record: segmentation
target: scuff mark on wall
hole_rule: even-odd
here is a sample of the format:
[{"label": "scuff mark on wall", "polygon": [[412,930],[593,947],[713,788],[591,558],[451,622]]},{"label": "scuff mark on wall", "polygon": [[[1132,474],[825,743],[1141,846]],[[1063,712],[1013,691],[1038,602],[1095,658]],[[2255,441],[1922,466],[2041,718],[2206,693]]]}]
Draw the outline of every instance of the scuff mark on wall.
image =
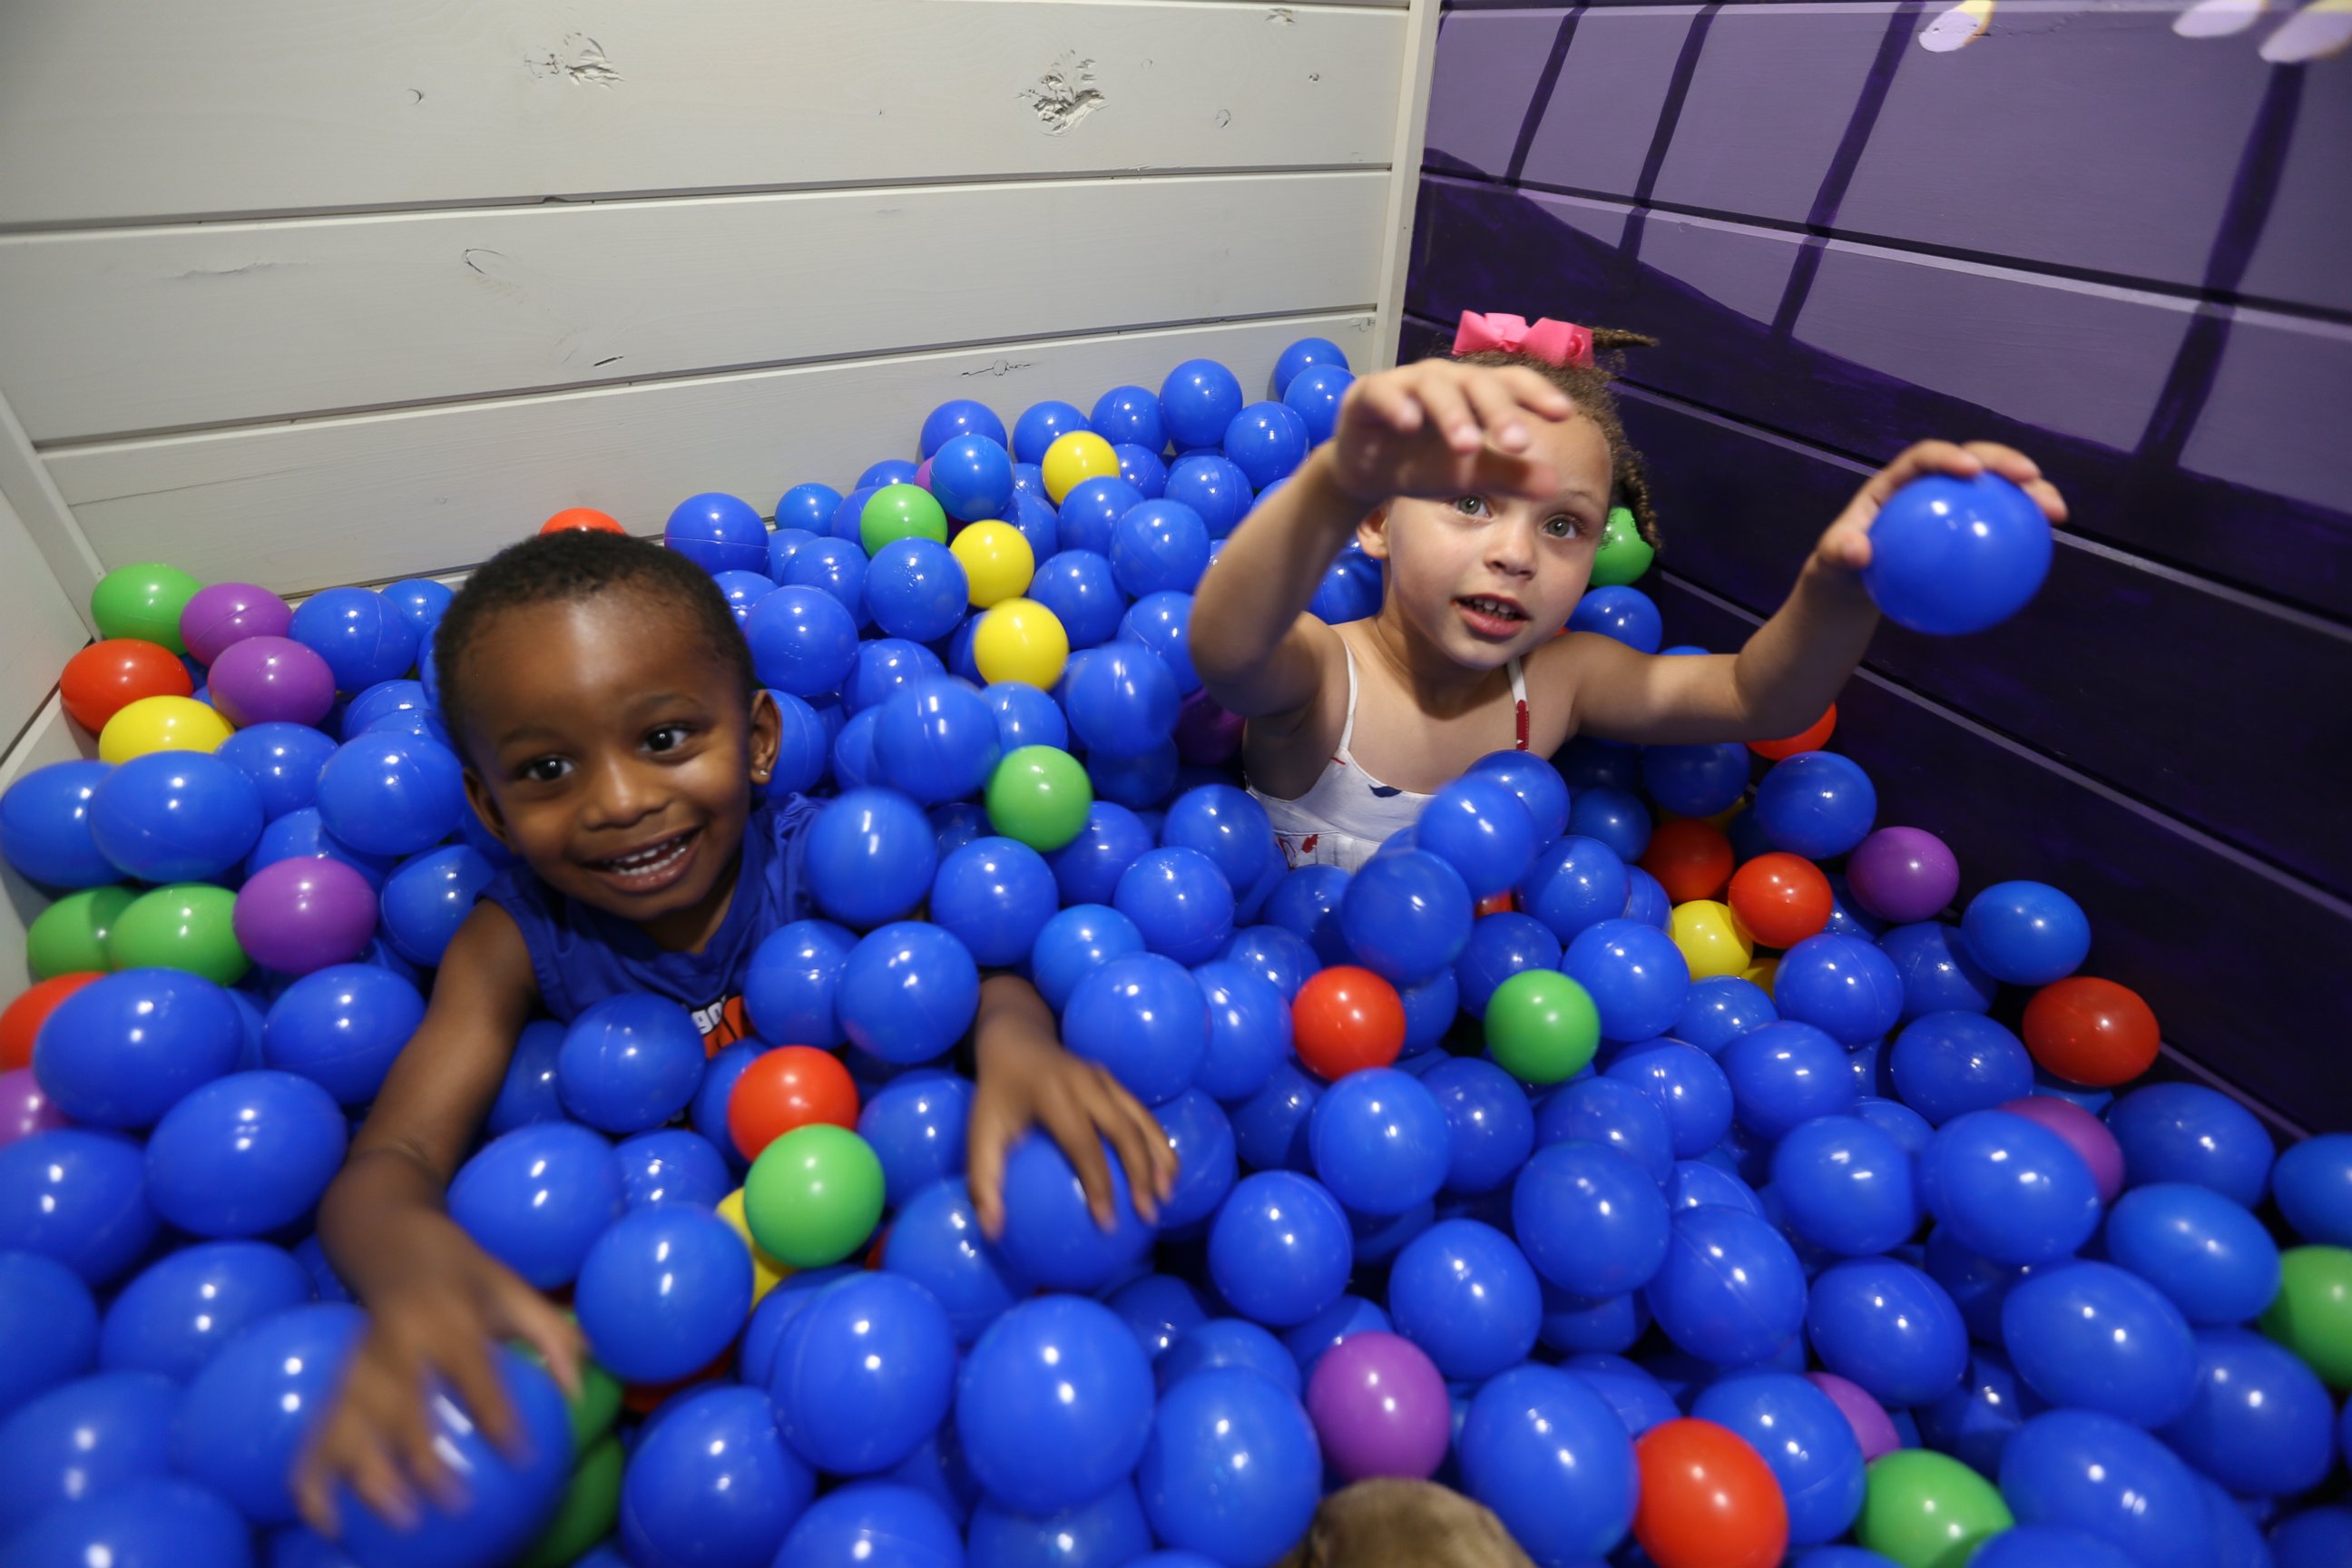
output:
[{"label": "scuff mark on wall", "polygon": [[215,268],[195,268],[182,271],[176,275],[176,280],[236,277],[276,268],[286,264],[276,261],[259,259],[233,266]]},{"label": "scuff mark on wall", "polygon": [[1280,26],[1294,26],[1297,23],[1295,14],[1288,6],[1276,6],[1268,9],[1267,19],[1271,24]]},{"label": "scuff mark on wall", "polygon": [[961,373],[963,377],[989,375],[1000,378],[1013,372],[1031,367],[1036,362],[1010,362],[1001,358],[989,364]]},{"label": "scuff mark on wall", "polygon": [[564,36],[557,50],[551,50],[542,57],[527,57],[523,64],[533,78],[544,80],[566,80],[574,85],[614,86],[624,79],[595,39],[578,32]]},{"label": "scuff mark on wall", "polygon": [[1107,104],[1107,96],[1094,85],[1093,58],[1081,58],[1073,50],[1046,70],[1034,86],[1023,89],[1018,96],[1031,106],[1048,134],[1063,134]]}]

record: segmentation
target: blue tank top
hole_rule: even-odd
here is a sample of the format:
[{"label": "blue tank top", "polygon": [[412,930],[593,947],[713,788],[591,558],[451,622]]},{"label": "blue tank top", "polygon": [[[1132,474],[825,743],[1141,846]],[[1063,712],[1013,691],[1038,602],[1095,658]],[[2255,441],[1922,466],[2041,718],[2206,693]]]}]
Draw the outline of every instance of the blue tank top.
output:
[{"label": "blue tank top", "polygon": [[555,1020],[568,1024],[589,1006],[613,994],[649,991],[690,1009],[710,1052],[750,1034],[740,1003],[743,979],[757,945],[774,930],[813,913],[803,874],[803,840],[819,804],[802,795],[756,805],[746,824],[735,892],[719,930],[700,952],[664,950],[635,924],[557,892],[520,864],[498,874],[480,895],[509,913],[526,942],[542,1007]]}]

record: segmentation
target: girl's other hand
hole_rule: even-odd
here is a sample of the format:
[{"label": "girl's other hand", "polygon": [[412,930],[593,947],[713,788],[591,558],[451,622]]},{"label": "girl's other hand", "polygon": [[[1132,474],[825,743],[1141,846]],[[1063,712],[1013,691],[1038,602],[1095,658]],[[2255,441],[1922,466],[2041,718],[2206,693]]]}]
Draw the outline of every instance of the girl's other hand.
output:
[{"label": "girl's other hand", "polygon": [[1156,1118],[1100,1065],[1071,1055],[1052,1037],[1027,1028],[993,1032],[982,1049],[968,1139],[968,1182],[982,1233],[993,1240],[1003,1229],[1003,1173],[1007,1152],[1034,1124],[1052,1137],[1076,1170],[1097,1223],[1108,1231],[1116,1223],[1111,1173],[1102,1147],[1106,1139],[1118,1154],[1137,1212],[1149,1222],[1173,1189],[1177,1158]]},{"label": "girl's other hand", "polygon": [[1990,442],[1954,443],[1933,440],[1915,444],[1868,479],[1817,543],[1814,559],[1822,565],[1843,573],[1860,573],[1872,561],[1868,532],[1881,508],[1895,490],[1915,479],[1936,473],[1968,479],[1988,470],[2011,481],[2034,500],[2053,526],[2063,526],[2069,514],[2065,501],[2032,459],[2011,447]]},{"label": "girl's other hand", "polygon": [[1521,496],[1541,500],[1558,488],[1559,477],[1542,458],[1529,456],[1537,421],[1559,422],[1570,417],[1574,406],[1566,394],[1530,368],[1467,365],[1438,358],[1362,377],[1348,387],[1330,443],[1332,477],[1341,490],[1370,508],[1399,496],[1441,499],[1469,493]]}]

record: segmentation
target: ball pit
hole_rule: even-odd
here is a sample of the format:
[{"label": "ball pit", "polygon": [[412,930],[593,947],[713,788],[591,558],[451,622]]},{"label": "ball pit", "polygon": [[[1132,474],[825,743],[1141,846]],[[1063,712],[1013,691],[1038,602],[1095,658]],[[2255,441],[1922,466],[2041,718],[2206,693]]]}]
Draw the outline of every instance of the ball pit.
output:
[{"label": "ball pit", "polygon": [[[401,1536],[345,1499],[359,1563],[832,1561],[1272,1561],[1297,1541],[1323,1490],[1360,1476],[1441,1477],[1486,1504],[1540,1561],[1883,1563],[2220,1562],[2255,1529],[2219,1491],[2253,1499],[2280,1563],[2335,1529],[2341,1397],[2352,1373],[2352,1144],[2333,1133],[2275,1155],[2269,1129],[2214,1089],[2138,1079],[2157,1061],[2158,1025],[2063,889],[2016,877],[1986,886],[1923,817],[1883,826],[1873,780],[1832,744],[1836,713],[1781,742],[1498,752],[1437,793],[1414,829],[1358,873],[1287,866],[1234,762],[1241,724],[1204,697],[1187,647],[1192,595],[1216,546],[1328,431],[1349,374],[1337,346],[1308,339],[1276,364],[1264,403],[1213,361],[1005,420],[969,399],[940,405],[908,460],[784,490],[770,526],[732,495],[682,501],[664,538],[720,581],[784,722],[772,793],[819,795],[803,868],[815,914],[763,935],[744,987],[745,1039],[711,1054],[678,1006],[636,995],[525,1031],[483,1133],[449,1187],[450,1216],[536,1288],[569,1290],[597,1364],[569,1420],[541,1372],[499,1353],[536,1447],[520,1463],[487,1447],[446,1391],[429,1406],[475,1497]],[[430,679],[430,637],[448,591],[426,581],[281,598],[148,564],[108,575],[62,694],[99,756],[28,773],[0,797],[0,855],[55,898],[29,935],[36,984],[0,1015],[0,1422],[16,1465],[0,1489],[0,1533],[73,1550],[166,1536],[184,1562],[236,1561],[241,1529],[270,1529],[273,1563],[326,1550],[293,1530],[286,1469],[359,1331],[309,1232],[322,1185],[424,1009],[424,980],[504,853],[473,826]],[[1006,1160],[1003,1236],[982,1236],[964,1168],[973,1089],[950,1056],[992,968],[1029,973],[1069,1046],[1146,1102],[1182,1163],[1154,1226],[1108,1143],[1112,1223],[1097,1226],[1068,1156],[1034,1132]],[[1872,590],[1894,617],[1937,633],[1990,624],[2033,588],[2032,529],[1996,563],[1917,568],[1936,509],[1907,490],[1879,521]],[[1614,514],[1572,626],[1655,650],[1666,628],[1639,584],[1652,551]],[[1376,608],[1380,565],[1349,551],[1318,593],[1318,614]],[[97,1436],[78,1502],[58,1492],[51,1439],[71,1423]],[[179,1438],[152,1415],[160,1376],[185,1384]],[[572,507],[545,529],[621,527]]]}]

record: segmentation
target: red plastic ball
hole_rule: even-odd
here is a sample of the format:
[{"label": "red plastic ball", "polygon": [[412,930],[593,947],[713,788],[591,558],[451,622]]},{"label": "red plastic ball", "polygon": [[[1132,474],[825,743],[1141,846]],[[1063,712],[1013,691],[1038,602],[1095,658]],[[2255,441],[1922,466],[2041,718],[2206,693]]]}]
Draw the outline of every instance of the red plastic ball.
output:
[{"label": "red plastic ball", "polygon": [[1763,945],[1785,950],[1825,930],[1833,910],[1833,895],[1826,876],[1811,861],[1794,854],[1776,851],[1759,856],[1740,868],[1730,879],[1728,901],[1738,921]]},{"label": "red plastic ball", "polygon": [[1633,1529],[1638,1542],[1660,1568],[1775,1568],[1788,1549],[1787,1507],[1777,1479],[1758,1452],[1735,1433],[1717,1424],[1695,1418],[1676,1418],[1651,1427],[1635,1444],[1640,1494]]},{"label": "red plastic ball", "polygon": [[1638,864],[1664,887],[1671,902],[1677,905],[1696,900],[1719,900],[1733,873],[1736,857],[1731,843],[1720,828],[1701,818],[1674,818],[1659,824]]},{"label": "red plastic ball", "polygon": [[1342,965],[1319,971],[1301,986],[1293,1002],[1294,1048],[1301,1063],[1325,1080],[1335,1080],[1353,1070],[1392,1064],[1402,1048],[1407,1026],[1403,1005],[1393,984],[1378,974],[1361,967]]},{"label": "red plastic ball", "polygon": [[0,1010],[0,1073],[30,1066],[38,1028],[62,1002],[84,986],[103,976],[100,972],[70,972],[37,982]]},{"label": "red plastic ball", "polygon": [[177,656],[160,645],[136,638],[110,638],[89,645],[68,659],[60,676],[59,696],[67,713],[87,731],[96,734],[119,710],[135,700],[154,696],[191,697],[194,688],[191,676]]},{"label": "red plastic ball", "polygon": [[728,1109],[729,1133],[745,1159],[754,1159],[776,1138],[803,1126],[823,1122],[855,1131],[859,1110],[858,1092],[847,1069],[829,1052],[804,1046],[787,1046],[761,1054],[744,1068],[731,1090]]},{"label": "red plastic ball", "polygon": [[1781,740],[1748,742],[1749,749],[1759,756],[1777,762],[1800,753],[1823,749],[1836,729],[1837,707],[1832,703],[1822,718],[1798,734]]},{"label": "red plastic ball", "polygon": [[572,531],[585,531],[621,533],[626,531],[616,520],[596,509],[575,507],[561,510],[550,517],[541,526],[539,531],[545,534]]},{"label": "red plastic ball", "polygon": [[2126,1083],[2147,1070],[2156,1059],[2161,1033],[2156,1016],[2144,1000],[2131,989],[2101,978],[2075,975],[2041,988],[2026,1005],[2021,1033],[2035,1063],[2063,1080],[2087,1087],[2105,1088]]}]

